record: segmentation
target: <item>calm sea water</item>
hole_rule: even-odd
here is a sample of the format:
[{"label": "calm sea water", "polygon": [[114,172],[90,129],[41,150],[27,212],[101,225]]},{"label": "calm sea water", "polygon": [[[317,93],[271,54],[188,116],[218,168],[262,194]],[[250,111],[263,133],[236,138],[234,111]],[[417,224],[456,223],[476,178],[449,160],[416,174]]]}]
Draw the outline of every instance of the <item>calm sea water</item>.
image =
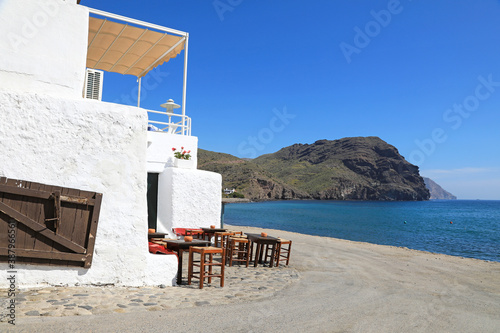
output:
[{"label": "calm sea water", "polygon": [[500,261],[500,201],[464,200],[433,200],[418,202],[383,202],[361,201],[283,201],[231,204],[225,206],[224,222],[231,225],[253,226],[291,231],[306,234],[332,237],[378,244],[407,247],[413,249],[492,261]]}]

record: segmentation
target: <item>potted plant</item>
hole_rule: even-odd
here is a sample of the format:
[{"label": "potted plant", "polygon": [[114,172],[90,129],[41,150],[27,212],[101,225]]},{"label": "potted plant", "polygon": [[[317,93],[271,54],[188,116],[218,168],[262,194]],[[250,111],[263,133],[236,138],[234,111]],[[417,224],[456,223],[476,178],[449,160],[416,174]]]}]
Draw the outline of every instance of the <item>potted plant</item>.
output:
[{"label": "potted plant", "polygon": [[191,150],[185,150],[182,146],[180,150],[177,150],[177,148],[173,147],[172,150],[174,153],[174,157],[175,157],[174,161],[174,165],[177,167],[182,168],[191,168],[192,166],[191,156],[190,154]]}]

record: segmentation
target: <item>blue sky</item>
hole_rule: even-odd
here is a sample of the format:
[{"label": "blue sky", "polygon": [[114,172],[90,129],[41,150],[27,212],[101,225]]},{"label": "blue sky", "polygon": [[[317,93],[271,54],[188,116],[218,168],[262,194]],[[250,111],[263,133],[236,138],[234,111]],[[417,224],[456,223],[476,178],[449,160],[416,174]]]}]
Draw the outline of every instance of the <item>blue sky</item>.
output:
[{"label": "blue sky", "polygon": [[[500,33],[500,0],[390,0],[372,1],[350,0],[274,0],[199,0],[109,1],[81,0],[83,5],[189,32],[190,36],[186,114],[193,118],[192,133],[199,138],[199,147],[242,157],[252,157],[273,152],[295,143],[312,143],[317,140],[359,136],[377,136],[396,147],[407,160],[419,166],[423,176],[428,176],[461,199],[500,199]],[[161,111],[160,104],[171,98],[180,104],[181,98],[183,55],[158,68],[150,79],[150,90],[143,90],[141,107]],[[105,73],[104,100],[135,105],[136,77]]]}]

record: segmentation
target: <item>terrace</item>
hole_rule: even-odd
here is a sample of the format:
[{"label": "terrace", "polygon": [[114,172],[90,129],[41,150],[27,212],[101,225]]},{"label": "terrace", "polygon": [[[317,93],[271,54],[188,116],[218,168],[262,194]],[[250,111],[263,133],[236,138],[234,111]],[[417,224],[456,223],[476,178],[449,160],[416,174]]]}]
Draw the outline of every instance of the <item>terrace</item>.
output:
[{"label": "terrace", "polygon": [[[181,107],[170,99],[160,106],[166,111],[148,110],[150,130],[182,135],[191,135],[191,118],[186,115],[186,90],[189,34],[181,31],[90,8],[89,9],[89,30],[86,67],[90,69],[87,73],[86,88],[84,92],[84,97],[100,100],[102,88],[102,78],[96,70],[136,76],[138,83],[137,107],[140,107],[141,99],[141,81],[150,71],[176,57],[184,50],[184,61],[181,111],[180,115],[173,110]],[[93,77],[97,72],[97,78]]]}]

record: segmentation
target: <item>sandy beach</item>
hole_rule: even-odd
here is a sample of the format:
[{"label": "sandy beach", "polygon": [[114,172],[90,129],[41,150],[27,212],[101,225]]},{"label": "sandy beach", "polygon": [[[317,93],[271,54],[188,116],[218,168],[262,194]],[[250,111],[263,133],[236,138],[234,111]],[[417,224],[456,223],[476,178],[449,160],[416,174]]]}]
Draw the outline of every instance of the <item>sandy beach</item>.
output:
[{"label": "sandy beach", "polygon": [[[136,311],[130,306],[120,313],[116,311],[60,316],[23,316],[17,318],[15,328],[5,322],[0,323],[0,331],[25,332],[149,332],[196,332],[207,331],[230,332],[500,332],[500,263],[455,257],[412,250],[266,229],[269,235],[290,239],[293,243],[290,267],[275,269],[264,267],[246,269],[244,280],[233,276],[234,281],[223,288],[207,287],[200,291],[194,288],[178,287],[161,289],[162,296],[169,293],[177,298],[189,299],[185,306],[172,297],[171,307],[157,307],[149,311]],[[113,297],[126,297],[131,289],[111,287]],[[262,232],[261,228],[232,227],[245,232]],[[248,288],[240,280],[252,283]],[[152,288],[140,288],[148,291]]]}]

